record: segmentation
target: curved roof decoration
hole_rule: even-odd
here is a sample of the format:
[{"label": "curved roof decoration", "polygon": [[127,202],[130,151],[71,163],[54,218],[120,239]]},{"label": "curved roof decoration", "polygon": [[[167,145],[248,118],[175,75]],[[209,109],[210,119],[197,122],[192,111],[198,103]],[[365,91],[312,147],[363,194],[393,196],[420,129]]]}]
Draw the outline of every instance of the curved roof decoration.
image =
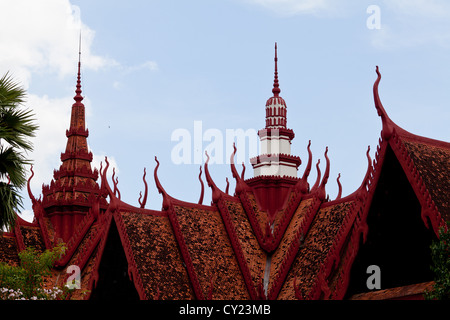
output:
[{"label": "curved roof decoration", "polygon": [[204,193],[204,184],[201,177],[202,173],[202,168],[200,165],[199,172],[200,170],[199,175],[198,177],[201,185],[201,190],[200,197],[198,203],[198,204],[202,204],[203,203]]},{"label": "curved roof decoration", "polygon": [[338,194],[335,200],[337,200],[341,199],[342,193],[342,186],[340,182],[341,174],[339,173],[337,178],[338,190]]},{"label": "curved roof decoration", "polygon": [[381,117],[382,121],[383,128],[382,131],[382,137],[387,140],[389,140],[392,135],[394,125],[395,125],[388,115],[384,108],[380,98],[379,95],[378,89],[381,78],[381,74],[379,70],[378,66],[376,66],[376,72],[378,76],[374,84],[373,89],[373,93],[375,106],[377,110],[378,115]]},{"label": "curved roof decoration", "polygon": [[142,192],[140,192],[140,196],[138,201],[140,205],[141,208],[145,208],[146,202],[147,202],[148,190],[148,185],[145,178],[146,176],[146,168],[144,168],[143,180],[145,188],[144,193],[144,197],[142,201],[141,202]]},{"label": "curved roof decoration", "polygon": [[205,168],[205,175],[208,185],[212,190],[212,200],[213,202],[217,202],[219,200],[221,192],[219,188],[217,187],[212,178],[210,175],[208,166],[210,158],[210,157],[205,149],[205,154],[207,158],[207,159],[204,166]]},{"label": "curved roof decoration", "polygon": [[321,171],[319,166],[320,164],[320,159],[318,159],[316,166],[317,172],[317,176],[315,184],[313,186],[310,191],[311,192],[317,189],[319,185],[321,177]]},{"label": "curved roof decoration", "polygon": [[157,164],[154,170],[154,178],[157,189],[160,194],[162,194],[163,198],[163,202],[162,207],[163,210],[167,210],[169,208],[170,204],[170,197],[165,190],[159,180],[157,172],[160,165],[160,163],[157,158],[157,156],[155,156],[155,160]]},{"label": "curved roof decoration", "polygon": [[235,178],[236,182],[235,192],[237,196],[238,195],[244,190],[248,190],[248,186],[247,185],[243,179],[245,172],[245,166],[243,166],[243,170],[241,174],[242,175],[239,175],[235,166],[234,157],[235,156],[237,151],[236,145],[237,144],[233,143],[233,152],[230,157],[230,165],[233,178]]},{"label": "curved roof decoration", "polygon": [[328,154],[328,147],[326,147],[326,150],[324,154],[326,161],[326,167],[323,178],[320,184],[319,189],[319,196],[318,194],[319,199],[324,200],[326,195],[325,190],[325,185],[327,184],[329,176],[330,170],[330,161],[327,154]]},{"label": "curved roof decoration", "polygon": [[32,164],[30,168],[31,174],[32,175],[28,178],[27,183],[27,189],[29,197],[31,199],[33,206],[37,201],[32,192],[30,186],[31,179],[34,177],[33,165]]}]

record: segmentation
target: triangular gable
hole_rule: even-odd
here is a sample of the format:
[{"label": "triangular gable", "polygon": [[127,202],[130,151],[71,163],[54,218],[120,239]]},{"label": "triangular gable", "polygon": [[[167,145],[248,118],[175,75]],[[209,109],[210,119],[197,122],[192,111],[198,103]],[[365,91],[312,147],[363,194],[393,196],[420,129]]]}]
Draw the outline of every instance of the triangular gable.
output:
[{"label": "triangular gable", "polygon": [[355,213],[354,200],[345,201],[331,202],[322,206],[315,215],[310,227],[302,243],[277,299],[310,299],[329,298],[331,293],[326,278],[331,270],[335,260],[339,260],[338,252],[334,251],[335,247],[339,245],[345,237],[349,226],[353,220]]},{"label": "triangular gable", "polygon": [[249,297],[242,274],[220,214],[217,208],[186,203],[175,201],[169,210],[169,216],[174,229],[178,231],[177,238],[180,247],[185,248],[187,255],[185,259],[186,264],[192,267],[191,274],[191,278],[194,278],[200,287],[201,299],[248,299]]},{"label": "triangular gable", "polygon": [[[346,295],[367,290],[365,283],[366,268],[372,263],[383,264],[385,285],[389,286],[408,281],[426,281],[426,274],[429,274],[429,245],[432,239],[437,237],[439,227],[444,226],[444,220],[448,218],[448,199],[450,189],[448,175],[450,168],[450,143],[431,139],[415,135],[401,128],[390,119],[385,110],[378,95],[378,87],[381,77],[377,66],[378,77],[373,86],[375,106],[382,121],[383,126],[372,169],[372,173],[362,198],[364,204],[353,226],[348,244],[344,249],[339,271],[332,281],[332,286],[349,287]],[[395,257],[396,263],[387,263],[383,257]],[[409,261],[416,256],[420,256],[420,262]],[[343,292],[341,289],[336,298],[344,298]],[[399,244],[409,238],[408,244]],[[426,227],[432,227],[432,231],[427,231]],[[407,260],[408,267],[402,264]],[[383,234],[380,240],[377,234]],[[421,241],[413,242],[420,237]],[[361,242],[361,234],[365,235]]]},{"label": "triangular gable", "polygon": [[128,269],[137,289],[141,299],[166,299],[170,300],[185,299],[193,299],[193,293],[189,277],[178,247],[177,242],[168,217],[164,215],[159,215],[143,214],[131,212],[119,211],[114,214],[114,220],[117,226],[125,253],[128,261]]},{"label": "triangular gable", "polygon": [[386,146],[388,144],[395,154],[417,197],[422,207],[422,218],[426,226],[428,227],[427,219],[429,219],[436,235],[438,235],[438,228],[445,225],[444,221],[449,221],[450,217],[450,209],[449,205],[450,195],[450,180],[448,177],[450,170],[450,143],[419,136],[406,131],[391,120],[388,115],[381,102],[378,91],[379,82],[382,78],[377,66],[376,71],[378,76],[373,88],[375,106],[382,121],[383,127],[380,140],[379,151],[385,151],[377,154],[377,159],[378,167],[375,167],[375,171],[379,171],[383,163]]},{"label": "triangular gable", "polygon": [[439,218],[450,222],[450,181],[449,177],[450,169],[450,144],[442,142],[436,143],[430,139],[421,139],[415,135],[403,136],[395,132],[393,136],[393,140],[390,144],[415,190],[417,196],[421,202],[423,209],[423,215],[428,217],[431,221],[435,231],[440,224]]}]

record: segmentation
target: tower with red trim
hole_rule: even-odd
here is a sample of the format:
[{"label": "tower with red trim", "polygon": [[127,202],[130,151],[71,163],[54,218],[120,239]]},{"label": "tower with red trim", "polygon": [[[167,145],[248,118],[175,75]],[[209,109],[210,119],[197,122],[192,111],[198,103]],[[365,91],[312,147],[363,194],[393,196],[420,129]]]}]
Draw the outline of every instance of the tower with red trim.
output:
[{"label": "tower with red trim", "polygon": [[250,159],[250,161],[253,167],[254,177],[245,181],[251,187],[261,208],[268,214],[270,222],[274,220],[279,209],[283,204],[291,189],[294,185],[298,184],[300,180],[304,191],[306,192],[308,187],[306,177],[309,172],[309,168],[304,179],[300,179],[297,176],[298,169],[301,164],[301,159],[297,156],[291,155],[291,145],[295,135],[292,129],[287,128],[287,106],[285,101],[280,95],[280,89],[278,75],[278,66],[277,43],[275,43],[275,54],[274,61],[275,67],[273,88],[272,90],[273,96],[266,101],[265,108],[265,127],[257,132],[260,140],[260,155]]},{"label": "tower with red trim", "polygon": [[265,128],[258,131],[258,135],[260,139],[260,155],[250,160],[254,170],[254,177],[262,176],[297,177],[297,171],[301,161],[299,157],[291,155],[291,143],[295,136],[293,130],[287,128],[287,106],[285,101],[280,95],[280,91],[278,76],[278,68],[277,45],[275,42],[275,56],[274,60],[275,64],[274,81],[272,92],[273,96],[268,99],[265,106]]},{"label": "tower with red trim", "polygon": [[[43,185],[42,190],[42,207],[45,213],[50,219],[55,231],[55,241],[61,241],[65,243],[69,241],[77,227],[85,217],[96,201],[99,197],[99,186],[96,181],[99,175],[97,168],[93,170],[91,165],[93,158],[93,154],[88,149],[87,137],[89,136],[89,131],[86,127],[85,116],[85,107],[83,103],[83,99],[81,87],[81,50],[80,48],[79,56],[76,89],[75,91],[74,102],[71,109],[71,115],[69,128],[66,132],[67,141],[65,151],[62,153],[60,158],[62,162],[58,170],[54,170],[53,178],[49,185]],[[106,203],[104,197],[102,200],[102,207],[105,207]]]}]

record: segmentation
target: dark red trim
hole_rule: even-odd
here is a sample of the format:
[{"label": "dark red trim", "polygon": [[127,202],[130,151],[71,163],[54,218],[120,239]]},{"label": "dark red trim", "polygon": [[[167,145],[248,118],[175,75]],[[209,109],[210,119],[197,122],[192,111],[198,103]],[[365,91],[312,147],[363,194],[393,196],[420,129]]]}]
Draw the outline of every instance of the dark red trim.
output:
[{"label": "dark red trim", "polygon": [[71,128],[68,130],[66,130],[66,137],[68,138],[72,136],[77,136],[88,137],[89,135],[89,130],[82,127],[77,127],[79,128]]},{"label": "dark red trim", "polygon": [[253,283],[250,271],[249,266],[248,266],[237,236],[236,231],[230,217],[227,206],[224,202],[225,198],[232,201],[240,203],[237,198],[222,194],[221,195],[216,204],[221,215],[229,238],[239,266],[244,279],[244,281],[251,299],[255,301],[258,297],[258,294],[255,286],[257,285]]},{"label": "dark red trim", "polygon": [[68,152],[61,153],[61,158],[60,156],[61,161],[65,161],[69,159],[74,159],[85,160],[91,162],[92,162],[93,158],[93,156],[92,152],[89,152],[81,150],[82,151]]},{"label": "dark red trim", "polygon": [[276,137],[285,136],[289,138],[289,140],[293,140],[295,136],[295,132],[291,129],[283,128],[269,128],[265,128],[258,131],[258,135],[260,138],[267,137],[269,138],[273,136]]}]

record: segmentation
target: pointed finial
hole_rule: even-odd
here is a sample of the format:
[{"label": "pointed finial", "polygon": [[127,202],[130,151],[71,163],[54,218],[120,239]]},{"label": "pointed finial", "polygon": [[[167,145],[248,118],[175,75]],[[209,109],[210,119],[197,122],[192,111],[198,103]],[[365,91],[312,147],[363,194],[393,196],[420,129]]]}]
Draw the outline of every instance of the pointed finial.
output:
[{"label": "pointed finial", "polygon": [[81,100],[82,102],[83,98],[81,95],[82,92],[81,87],[81,32],[80,30],[79,41],[79,59],[78,63],[77,82],[76,89],[75,91],[76,95],[74,98],[75,102],[76,101],[75,105],[82,105]]},{"label": "pointed finial", "polygon": [[274,81],[273,89],[272,91],[275,97],[278,97],[281,90],[279,89],[278,74],[277,64],[278,60],[277,55],[277,44],[275,41],[275,56],[274,60],[275,64]]},{"label": "pointed finial", "polygon": [[79,40],[79,62],[80,64],[81,56],[81,31],[80,29]]}]

